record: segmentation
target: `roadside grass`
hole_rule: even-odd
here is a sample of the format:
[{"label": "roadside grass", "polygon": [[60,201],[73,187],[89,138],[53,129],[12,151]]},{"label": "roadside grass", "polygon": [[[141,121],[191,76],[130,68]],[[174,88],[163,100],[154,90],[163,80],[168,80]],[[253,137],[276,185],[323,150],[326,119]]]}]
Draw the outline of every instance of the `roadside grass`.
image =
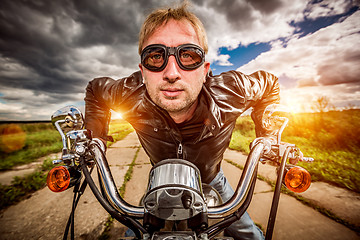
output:
[{"label": "roadside grass", "polygon": [[[311,201],[291,191],[286,187],[283,184],[281,187],[281,192],[295,198],[299,201],[308,206],[316,210],[322,214],[330,218],[339,223],[344,225],[353,230],[357,232],[360,232],[360,227],[345,220],[344,220],[333,213],[329,210],[319,206]],[[265,182],[271,186],[273,192],[275,191],[276,181],[269,180],[269,179],[265,177],[258,174],[256,179],[258,179]],[[241,165],[236,163],[230,160],[225,159],[228,163],[242,170],[245,168]],[[259,224],[255,223],[258,227],[263,227]]]},{"label": "roadside grass", "polygon": [[232,136],[229,146],[229,148],[240,151],[247,154],[249,153],[249,147],[251,142],[256,138],[255,131],[255,126],[250,116],[243,116],[245,117],[240,117],[237,119],[235,127]]},{"label": "roadside grass", "polygon": [[[290,120],[287,128],[285,128],[282,139],[283,141],[296,144],[306,156],[312,157],[316,160],[312,163],[299,162],[298,165],[307,169],[312,174],[312,181],[322,181],[360,193],[360,175],[357,170],[360,169],[360,162],[358,157],[360,153],[360,110],[348,110],[346,111],[336,111],[320,113],[315,113],[293,114]],[[230,144],[230,148],[241,151],[245,153],[249,153],[249,144],[255,138],[254,125],[249,115],[238,119]]]},{"label": "roadside grass", "polygon": [[[22,144],[22,148],[11,152],[7,151],[6,146],[2,146],[0,154],[1,154],[0,170],[7,170],[17,165],[35,161],[40,157],[46,156],[51,153],[60,152],[62,148],[62,144],[60,135],[53,127],[50,123],[37,123],[35,124],[21,124],[16,127],[11,126],[12,129],[17,129],[15,134],[19,134],[19,128],[26,136],[26,140]],[[46,181],[47,173],[53,166],[51,159],[46,159],[40,167],[32,173],[23,177],[15,177],[10,186],[0,184],[0,210],[29,197],[30,194],[46,186]],[[111,121],[109,128],[109,133],[114,137],[115,141],[121,140],[130,133],[133,129],[130,124],[124,121]],[[1,125],[1,133],[12,134],[2,130],[8,127],[5,125]],[[12,144],[20,146],[21,144]],[[4,134],[0,137],[3,139]]]},{"label": "roadside grass", "polygon": [[[9,170],[15,166],[36,161],[40,157],[46,156],[51,153],[56,153],[61,151],[62,147],[62,143],[60,134],[51,123],[31,123],[27,124],[0,124],[0,171]],[[133,129],[130,124],[122,120],[114,120],[110,122],[109,130],[109,134],[113,136],[115,142],[123,138],[134,130]],[[112,145],[109,141],[108,146]]]},{"label": "roadside grass", "polygon": [[46,186],[46,182],[47,172],[53,167],[51,159],[46,159],[40,167],[34,172],[23,177],[14,177],[13,182],[12,180],[12,185],[4,185],[0,184],[0,210],[1,210],[9,206],[27,198],[31,195],[30,194]]},{"label": "roadside grass", "polygon": [[[311,156],[316,160],[312,163],[298,163],[311,173],[313,181],[323,181],[360,193],[360,174],[357,173],[360,168],[360,162],[358,157],[360,154],[360,110],[341,111],[320,113],[314,113],[294,114],[283,134],[283,141],[296,144],[302,151],[305,156]],[[51,123],[34,123],[30,124],[20,124],[7,129],[5,124],[0,125],[1,141],[0,158],[1,156],[0,170],[5,170],[10,169],[14,166],[34,161],[48,154],[61,151],[62,147],[61,138],[59,134],[53,127]],[[245,153],[249,153],[249,145],[255,137],[254,124],[249,116],[238,118],[230,144],[230,148],[241,151]],[[9,196],[12,194],[21,196],[22,188],[29,192],[39,189],[38,181],[45,184],[46,176],[42,176],[41,173],[34,173],[35,175],[29,177],[26,185],[20,177],[14,182],[12,186],[0,186],[1,196],[7,196],[4,198],[18,198]],[[113,136],[114,140],[118,141],[134,130],[131,125],[122,120],[111,121],[109,128],[109,134]],[[12,133],[25,143],[10,145],[10,150],[12,146],[21,146],[21,148],[10,152],[8,146],[4,145],[4,141]],[[112,144],[108,142],[108,147]]]},{"label": "roadside grass", "polygon": [[[1,124],[0,127],[0,170],[8,170],[15,166],[28,163],[35,161],[39,158],[47,155],[51,153],[55,153],[61,151],[62,145],[61,138],[59,134],[52,125],[51,123],[33,123],[29,124]],[[10,131],[15,129],[15,133]]]}]

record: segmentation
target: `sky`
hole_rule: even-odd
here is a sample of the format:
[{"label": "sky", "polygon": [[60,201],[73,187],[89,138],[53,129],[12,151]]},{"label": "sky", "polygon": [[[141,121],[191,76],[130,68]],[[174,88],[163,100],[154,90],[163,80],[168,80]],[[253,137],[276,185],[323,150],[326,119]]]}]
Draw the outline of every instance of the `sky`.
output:
[{"label": "sky", "polygon": [[[158,7],[173,6],[181,2],[176,0],[169,1],[151,0],[100,0],[96,1],[76,0],[0,0],[0,121],[25,120],[49,120],[52,113],[65,105],[74,105],[84,110],[85,89],[88,82],[96,77],[107,76],[116,79],[125,77],[138,70],[139,56],[137,52],[138,32],[147,14]],[[281,103],[296,111],[309,111],[315,100],[320,97],[327,97],[331,105],[339,109],[360,106],[360,0],[237,0],[193,0],[190,8],[203,22],[208,35],[209,52],[205,59],[210,62],[213,73],[218,74],[225,71],[234,70],[249,74],[258,70],[265,70],[278,76],[281,87]]]}]

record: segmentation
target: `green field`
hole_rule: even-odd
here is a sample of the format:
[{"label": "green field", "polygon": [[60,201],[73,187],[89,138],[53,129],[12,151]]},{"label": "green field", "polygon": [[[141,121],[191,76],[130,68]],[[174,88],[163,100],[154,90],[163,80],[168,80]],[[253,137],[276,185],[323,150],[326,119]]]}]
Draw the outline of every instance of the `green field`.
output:
[{"label": "green field", "polygon": [[[305,156],[312,156],[316,161],[312,163],[298,163],[302,166],[309,170],[312,175],[313,181],[323,181],[358,192],[360,192],[360,161],[358,157],[360,154],[360,110],[348,110],[343,112],[338,111],[319,113],[296,114],[292,116],[288,125],[283,134],[283,141],[296,144],[301,149]],[[48,155],[49,153],[60,152],[62,148],[61,138],[59,134],[54,128],[51,123],[33,123],[29,124],[0,124],[0,154],[1,158],[0,165],[0,171],[10,169],[14,166],[34,161],[40,157]],[[242,151],[248,154],[250,142],[255,138],[254,125],[250,117],[246,116],[238,119],[232,139],[230,144],[230,148]],[[121,139],[134,129],[129,124],[121,120],[112,121],[109,130],[109,134],[113,136],[116,141]]]},{"label": "green field", "polygon": [[[109,127],[109,135],[113,136],[114,142],[118,141],[122,139],[130,133],[130,132],[134,131],[134,130],[131,125],[123,120],[112,120]],[[109,146],[113,143],[109,142],[108,141],[107,146]]]},{"label": "green field", "polygon": [[[32,162],[43,156],[53,153],[61,152],[62,146],[61,138],[59,133],[51,123],[28,123],[16,124],[0,124],[0,171],[7,170],[15,166]],[[114,140],[117,141],[121,139],[133,130],[131,125],[121,120],[115,120],[111,122],[109,129],[109,134],[113,136]]]},{"label": "green field", "polygon": [[43,156],[53,153],[60,152],[62,148],[61,138],[59,134],[52,125],[51,123],[31,123],[27,124],[0,124],[0,159],[1,157],[0,166],[0,170],[6,170],[10,169],[14,166],[32,162]]},{"label": "green field", "polygon": [[[61,152],[62,146],[61,137],[57,130],[53,127],[51,123],[30,123],[26,124],[0,124],[0,154],[1,158],[0,167],[0,171],[8,170],[15,166],[35,161],[40,157],[46,156],[51,153]],[[12,182],[12,185],[8,186],[0,184],[0,210],[27,197],[31,193],[46,186],[46,179],[47,173],[53,166],[50,159],[46,159],[40,167],[35,172],[23,177],[15,177]],[[109,133],[113,136],[115,141],[120,140],[130,133],[133,129],[130,124],[120,120],[110,122]]]},{"label": "green field", "polygon": [[[305,156],[313,157],[316,160],[312,163],[299,163],[299,165],[305,168],[311,173],[313,181],[324,181],[356,192],[360,192],[360,176],[359,172],[360,166],[360,110],[349,110],[345,111],[335,111],[320,113],[293,114],[290,118],[289,123],[282,136],[282,141],[296,144],[301,149]],[[248,154],[250,142],[255,138],[254,125],[250,117],[246,116],[238,119],[232,139],[230,144],[230,148],[242,151]]]}]

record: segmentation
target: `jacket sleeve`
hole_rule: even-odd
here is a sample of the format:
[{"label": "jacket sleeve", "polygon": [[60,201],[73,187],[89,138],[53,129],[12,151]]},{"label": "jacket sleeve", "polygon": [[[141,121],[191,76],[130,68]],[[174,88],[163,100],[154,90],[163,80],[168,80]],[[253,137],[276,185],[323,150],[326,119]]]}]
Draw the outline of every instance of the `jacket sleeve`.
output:
[{"label": "jacket sleeve", "polygon": [[[272,74],[264,71],[259,71],[249,75],[257,80],[259,89],[256,92],[257,96],[255,99],[251,116],[255,124],[256,137],[262,137],[271,136],[275,134],[267,130],[263,127],[262,120],[263,113],[266,107],[271,104],[278,104],[280,101],[280,87],[278,82],[278,78]],[[252,86],[255,88],[257,86]]]},{"label": "jacket sleeve", "polygon": [[94,79],[88,83],[86,90],[85,103],[85,128],[92,131],[92,136],[106,140],[111,140],[107,138],[108,127],[111,116],[109,101],[110,96],[105,94],[107,89],[109,92],[109,87],[115,83],[113,79],[103,77]]},{"label": "jacket sleeve", "polygon": [[277,77],[270,73],[263,71],[258,71],[253,73],[249,75],[246,75],[236,71],[231,71],[235,76],[236,88],[240,98],[238,103],[241,108],[245,110],[250,108],[254,108],[253,109],[251,116],[255,124],[256,137],[261,137],[275,135],[272,133],[265,129],[262,124],[262,116],[265,109],[268,105],[273,104],[278,104],[280,101],[280,89]]},{"label": "jacket sleeve", "polygon": [[111,141],[111,137],[107,136],[108,132],[108,127],[111,117],[110,109],[116,110],[120,110],[123,106],[124,99],[142,84],[141,72],[136,72],[130,76],[119,80],[115,80],[106,77],[96,78],[88,83],[86,90],[85,103],[85,127],[92,131],[93,137],[101,138],[108,141]]}]

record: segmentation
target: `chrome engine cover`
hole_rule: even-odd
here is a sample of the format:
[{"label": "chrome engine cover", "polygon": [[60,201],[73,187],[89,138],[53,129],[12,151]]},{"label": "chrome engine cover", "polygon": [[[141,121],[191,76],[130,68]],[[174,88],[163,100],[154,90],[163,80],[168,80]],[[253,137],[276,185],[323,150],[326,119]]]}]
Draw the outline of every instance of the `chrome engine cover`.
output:
[{"label": "chrome engine cover", "polygon": [[146,210],[151,214],[159,218],[166,220],[182,220],[190,218],[198,214],[198,213],[206,211],[206,205],[202,190],[200,172],[197,167],[188,161],[180,159],[168,159],[160,162],[153,166],[149,175],[149,181],[147,191],[144,198],[144,205]]}]

